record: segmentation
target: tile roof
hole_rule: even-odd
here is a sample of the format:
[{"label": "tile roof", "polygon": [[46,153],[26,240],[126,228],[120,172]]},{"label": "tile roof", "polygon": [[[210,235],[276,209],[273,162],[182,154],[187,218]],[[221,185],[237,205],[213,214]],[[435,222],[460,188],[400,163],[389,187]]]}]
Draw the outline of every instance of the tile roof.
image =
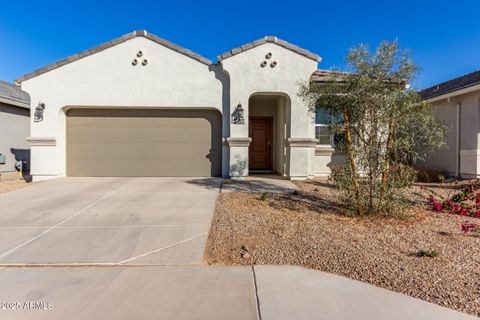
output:
[{"label": "tile roof", "polygon": [[423,99],[428,99],[436,97],[445,94],[476,85],[476,84],[480,84],[480,70],[473,72],[460,77],[455,78],[448,81],[444,82],[423,90],[420,93]]},{"label": "tile roof", "polygon": [[120,37],[102,44],[96,47],[81,52],[64,59],[48,65],[42,68],[38,69],[19,78],[15,81],[18,83],[37,76],[72,62],[99,52],[136,37],[144,37],[166,47],[189,57],[207,65],[211,65],[212,61],[178,45],[161,38],[144,30],[138,30],[124,35]]},{"label": "tile roof", "polygon": [[310,76],[311,81],[315,82],[319,82],[319,83],[331,81],[335,79],[336,79],[337,83],[342,81],[341,77],[335,78],[334,79],[333,75],[341,75],[348,74],[345,72],[336,71],[330,70],[317,70]]},{"label": "tile roof", "polygon": [[[346,83],[346,75],[352,75],[352,73],[350,72],[330,70],[317,70],[311,75],[310,80],[317,83],[325,83],[330,81],[334,81],[337,83]],[[386,79],[383,83],[391,85],[403,85],[401,86],[408,84],[404,81],[395,81]]]},{"label": "tile roof", "polygon": [[236,48],[230,50],[217,56],[219,62],[230,57],[258,46],[267,43],[274,43],[280,46],[299,54],[316,61],[319,62],[321,61],[321,57],[308,51],[297,46],[289,43],[274,36],[265,36],[265,37],[255,41],[248,43]]},{"label": "tile roof", "polygon": [[30,97],[27,92],[21,90],[19,87],[4,81],[0,81],[0,101],[6,103],[10,104],[23,106],[28,108],[30,103]]}]

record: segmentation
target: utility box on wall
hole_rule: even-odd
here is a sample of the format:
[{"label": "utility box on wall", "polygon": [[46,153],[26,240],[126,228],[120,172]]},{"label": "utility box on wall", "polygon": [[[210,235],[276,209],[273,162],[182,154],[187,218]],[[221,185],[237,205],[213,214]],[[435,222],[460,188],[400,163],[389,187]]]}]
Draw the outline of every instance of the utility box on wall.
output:
[{"label": "utility box on wall", "polygon": [[1,154],[0,155],[0,164],[4,165],[6,163],[6,159],[5,155]]}]

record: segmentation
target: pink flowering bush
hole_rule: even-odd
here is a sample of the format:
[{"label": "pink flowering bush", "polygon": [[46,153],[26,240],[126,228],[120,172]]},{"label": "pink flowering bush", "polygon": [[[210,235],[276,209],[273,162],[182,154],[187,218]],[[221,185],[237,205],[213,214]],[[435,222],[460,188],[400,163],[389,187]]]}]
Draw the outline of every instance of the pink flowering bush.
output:
[{"label": "pink flowering bush", "polygon": [[461,225],[462,230],[464,233],[468,233],[472,231],[477,231],[479,230],[479,226],[475,224],[471,223],[465,223]]},{"label": "pink flowering bush", "polygon": [[428,202],[431,206],[432,207],[432,211],[439,212],[443,212],[444,207],[443,206],[443,202],[436,199],[435,199],[433,195],[431,195],[428,200]]},{"label": "pink flowering bush", "polygon": [[428,203],[430,206],[432,211],[437,212],[443,212],[447,211],[451,214],[480,218],[480,181],[476,179],[476,181],[469,183],[464,189],[450,197],[446,199],[437,198],[433,195],[428,196]]},{"label": "pink flowering bush", "polygon": [[[437,212],[446,212],[457,215],[468,217],[480,218],[480,179],[470,183],[461,191],[446,199],[440,199],[431,194],[428,198],[428,203],[430,206],[432,211]],[[480,225],[472,223],[463,223],[461,226],[462,232],[467,233],[474,232],[480,234]]]}]

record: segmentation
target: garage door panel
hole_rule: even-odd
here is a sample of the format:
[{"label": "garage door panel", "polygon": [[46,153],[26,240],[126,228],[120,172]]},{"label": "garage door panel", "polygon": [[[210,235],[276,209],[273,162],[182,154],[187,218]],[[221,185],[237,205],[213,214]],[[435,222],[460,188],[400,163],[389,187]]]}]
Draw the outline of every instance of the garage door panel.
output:
[{"label": "garage door panel", "polygon": [[[140,136],[142,141],[161,142],[167,141],[176,142],[183,142],[187,141],[194,142],[198,142],[209,141],[211,134],[208,122],[206,122],[201,126],[187,127],[189,126],[165,127],[160,127],[165,124],[158,123],[146,126],[131,127],[130,124],[126,124],[127,127],[115,126],[110,126],[103,124],[93,125],[74,125],[69,128],[72,139],[69,141],[80,142],[99,142],[103,141],[108,142],[116,141],[121,142],[137,142]],[[104,126],[99,129],[100,125]]]},{"label": "garage door panel", "polygon": [[221,175],[221,116],[217,111],[197,110],[133,110],[75,109],[69,111],[67,115],[67,175],[74,176],[215,176]]},{"label": "garage door panel", "polygon": [[[69,158],[78,160],[93,159],[109,159],[113,160],[121,158],[132,159],[173,159],[203,159],[210,155],[210,146],[206,144],[196,144],[172,142],[170,143],[166,142],[160,146],[154,143],[138,143],[135,145],[123,143],[98,143],[94,145],[90,143],[76,143],[76,148],[69,153]],[[146,148],[150,152],[145,152]]]}]

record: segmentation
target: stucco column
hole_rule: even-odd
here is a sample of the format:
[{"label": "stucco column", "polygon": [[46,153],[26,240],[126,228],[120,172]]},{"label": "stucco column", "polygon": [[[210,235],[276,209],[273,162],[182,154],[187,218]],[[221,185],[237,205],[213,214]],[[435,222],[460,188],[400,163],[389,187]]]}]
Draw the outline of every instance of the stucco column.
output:
[{"label": "stucco column", "polygon": [[34,181],[46,180],[55,178],[57,175],[57,167],[56,156],[57,146],[55,137],[28,137],[27,140],[31,147],[31,158],[33,161],[31,162],[30,171]]},{"label": "stucco column", "polygon": [[249,168],[248,167],[249,145],[252,139],[248,137],[230,137],[226,139],[229,146],[230,152],[230,177],[233,179],[245,179],[248,175]]},{"label": "stucco column", "polygon": [[[234,82],[231,86],[230,99],[230,115],[224,115],[229,117],[230,127],[230,137],[225,139],[229,149],[229,175],[231,179],[247,179],[249,172],[249,146],[252,139],[248,136],[249,116],[249,92],[242,91],[237,84],[241,81]],[[238,122],[233,122],[232,117],[240,106],[244,111],[243,118]]]},{"label": "stucco column", "polygon": [[314,166],[315,148],[319,140],[306,137],[301,137],[299,138],[288,138],[287,155],[289,158],[289,176],[291,180],[303,180],[313,178],[314,174]]}]

